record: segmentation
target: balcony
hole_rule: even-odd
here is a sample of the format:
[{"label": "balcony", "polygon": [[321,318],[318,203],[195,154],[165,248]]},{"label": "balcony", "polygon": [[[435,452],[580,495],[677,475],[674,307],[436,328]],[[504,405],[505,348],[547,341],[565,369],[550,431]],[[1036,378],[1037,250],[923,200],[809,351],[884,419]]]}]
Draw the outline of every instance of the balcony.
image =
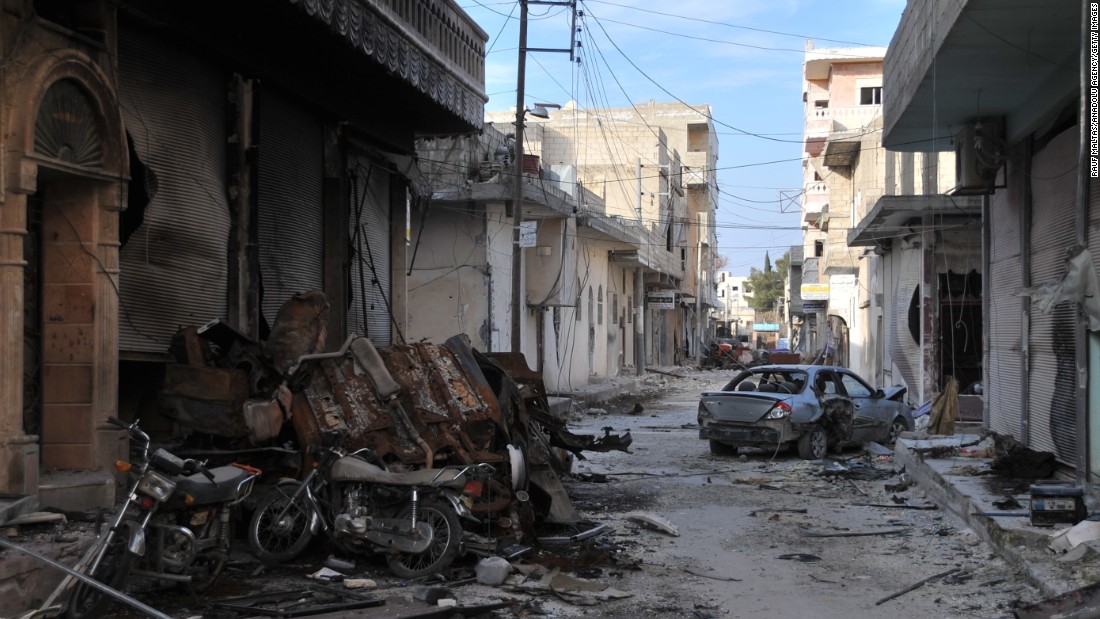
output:
[{"label": "balcony", "polygon": [[825,181],[816,181],[805,186],[801,207],[804,222],[816,225],[827,210],[829,199],[829,191]]},{"label": "balcony", "polygon": [[489,36],[452,0],[290,0],[312,17],[324,23],[356,51],[386,68],[389,72],[473,126],[481,127],[485,100],[485,45]]},{"label": "balcony", "polygon": [[825,108],[813,108],[807,113],[805,121],[805,135],[806,139],[828,137],[831,133],[858,130],[871,124],[873,120],[881,114],[882,110],[881,105],[860,105],[856,106],[844,106]]}]

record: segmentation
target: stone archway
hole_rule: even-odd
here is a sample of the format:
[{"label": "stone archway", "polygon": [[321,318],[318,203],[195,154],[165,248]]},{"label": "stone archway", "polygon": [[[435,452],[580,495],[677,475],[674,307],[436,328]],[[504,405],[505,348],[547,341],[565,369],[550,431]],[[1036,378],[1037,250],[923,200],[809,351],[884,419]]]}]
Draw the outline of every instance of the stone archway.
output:
[{"label": "stone archway", "polygon": [[[26,369],[23,354],[0,354],[0,493],[23,495],[39,492],[38,470],[101,471],[97,481],[79,491],[86,505],[113,502],[113,485],[105,467],[126,451],[118,431],[104,422],[115,412],[117,395],[118,215],[125,203],[128,157],[119,106],[109,79],[90,56],[77,50],[43,51],[24,59],[25,72],[10,71],[3,86],[12,95],[4,122],[9,143],[4,152],[4,200],[0,207],[0,320],[0,351],[24,351],[24,326],[33,322],[38,325],[37,339],[29,348],[38,367]],[[24,376],[40,381],[41,401],[26,408],[37,408],[40,421],[33,435],[24,424]],[[33,287],[23,284],[28,274],[34,274]],[[28,244],[38,249],[24,256]],[[27,319],[27,310],[40,313]],[[54,504],[40,496],[42,504]]]}]

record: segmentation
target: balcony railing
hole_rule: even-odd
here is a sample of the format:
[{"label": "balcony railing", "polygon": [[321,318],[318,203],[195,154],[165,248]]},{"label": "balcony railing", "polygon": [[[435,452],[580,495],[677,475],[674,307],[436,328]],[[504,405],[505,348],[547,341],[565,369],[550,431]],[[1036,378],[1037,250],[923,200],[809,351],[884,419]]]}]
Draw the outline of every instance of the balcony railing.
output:
[{"label": "balcony railing", "polygon": [[881,105],[861,105],[857,106],[845,106],[826,108],[814,108],[807,113],[806,120],[806,136],[823,137],[832,132],[858,129],[869,125],[873,119],[881,114]]}]

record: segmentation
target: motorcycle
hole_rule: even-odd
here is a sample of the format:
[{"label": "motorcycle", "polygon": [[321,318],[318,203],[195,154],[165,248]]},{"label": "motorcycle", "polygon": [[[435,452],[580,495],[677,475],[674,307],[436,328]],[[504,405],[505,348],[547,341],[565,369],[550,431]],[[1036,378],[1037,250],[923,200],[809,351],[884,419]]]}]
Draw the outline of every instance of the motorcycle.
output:
[{"label": "motorcycle", "polygon": [[[118,461],[116,468],[132,477],[127,497],[104,527],[75,569],[114,589],[123,591],[131,574],[176,583],[196,592],[203,592],[214,583],[228,560],[230,541],[231,509],[250,494],[254,481],[262,471],[239,464],[208,469],[203,462],[180,458],[160,447],[150,454],[151,439],[136,422],[128,423],[112,417],[107,422],[128,431],[136,456],[133,462]],[[83,581],[72,587],[65,615],[71,619],[102,617],[114,600],[102,591]]]},{"label": "motorcycle", "polygon": [[350,453],[341,446],[342,436],[338,433],[326,433],[324,444],[312,451],[318,462],[303,481],[285,480],[274,485],[258,504],[249,523],[248,541],[255,556],[268,565],[291,561],[302,553],[314,537],[323,532],[342,551],[352,554],[384,553],[391,573],[402,578],[411,579],[435,573],[447,568],[461,552],[463,531],[459,518],[480,522],[468,507],[474,494],[480,497],[495,469],[487,463],[465,466],[424,469],[407,472],[391,472],[375,464],[370,449],[360,449]]}]

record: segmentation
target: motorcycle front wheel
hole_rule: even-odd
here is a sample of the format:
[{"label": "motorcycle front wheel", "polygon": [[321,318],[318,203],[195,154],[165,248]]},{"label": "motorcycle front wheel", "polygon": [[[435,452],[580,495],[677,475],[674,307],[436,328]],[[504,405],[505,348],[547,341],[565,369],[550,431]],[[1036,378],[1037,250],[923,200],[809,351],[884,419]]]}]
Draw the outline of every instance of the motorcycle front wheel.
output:
[{"label": "motorcycle front wheel", "polygon": [[[133,568],[136,557],[128,549],[131,527],[137,527],[136,523],[126,521],[111,539],[105,552],[97,567],[86,575],[117,591],[122,590]],[[114,598],[84,581],[78,581],[72,591],[66,609],[65,616],[69,619],[82,619],[103,617],[110,606],[115,602]]]},{"label": "motorcycle front wheel", "polygon": [[304,503],[293,501],[293,496],[301,484],[281,484],[270,489],[258,505],[250,521],[248,531],[248,543],[255,556],[266,564],[272,565],[287,562],[299,556],[307,547],[313,536],[310,526],[310,513]]},{"label": "motorcycle front wheel", "polygon": [[[416,554],[402,553],[390,557],[388,561],[389,568],[396,576],[407,579],[412,579],[440,572],[448,567],[458,555],[462,536],[461,526],[453,507],[440,500],[430,499],[419,502],[418,508],[418,521],[427,523],[432,527],[433,536],[431,544],[424,552]],[[397,516],[402,519],[411,517],[411,505],[406,505]]]}]

